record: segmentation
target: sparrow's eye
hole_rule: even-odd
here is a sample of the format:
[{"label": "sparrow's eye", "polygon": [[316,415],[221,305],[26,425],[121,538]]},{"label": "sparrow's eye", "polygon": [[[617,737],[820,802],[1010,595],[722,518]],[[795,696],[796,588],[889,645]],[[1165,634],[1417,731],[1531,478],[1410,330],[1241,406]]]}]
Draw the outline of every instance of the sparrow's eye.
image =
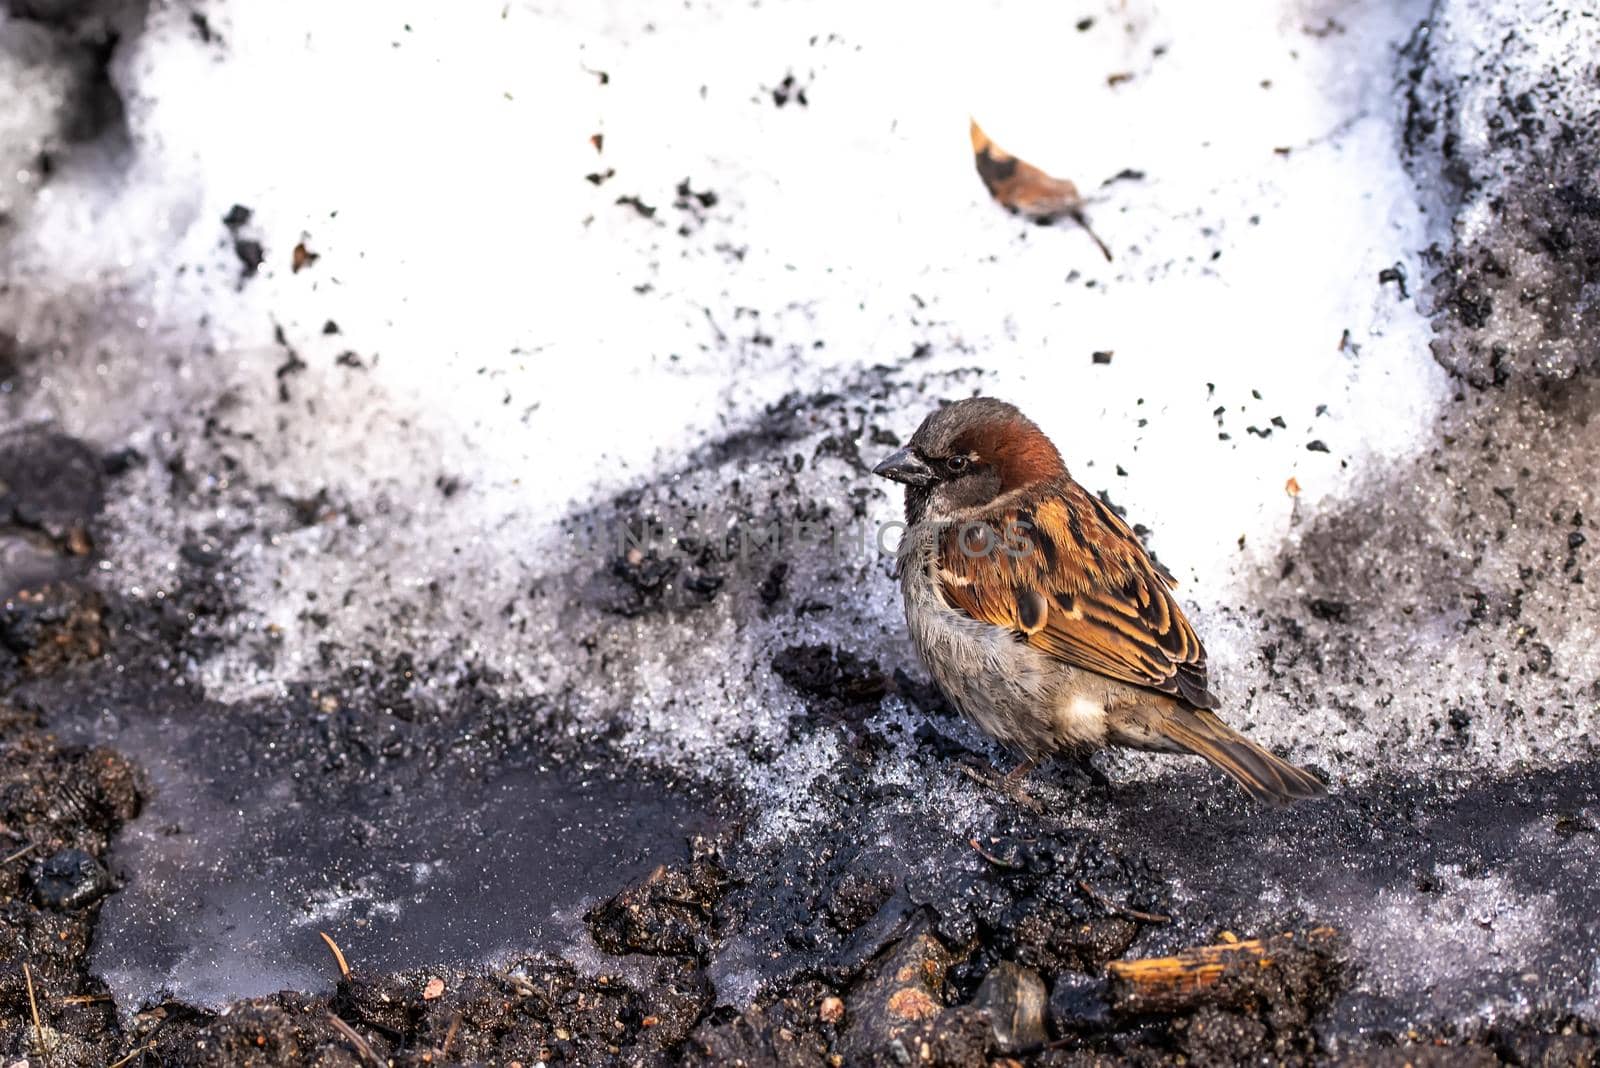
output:
[{"label": "sparrow's eye", "polygon": [[969,465],[969,458],[964,455],[958,455],[948,458],[945,462],[945,466],[948,472],[953,475],[959,475],[966,471]]}]

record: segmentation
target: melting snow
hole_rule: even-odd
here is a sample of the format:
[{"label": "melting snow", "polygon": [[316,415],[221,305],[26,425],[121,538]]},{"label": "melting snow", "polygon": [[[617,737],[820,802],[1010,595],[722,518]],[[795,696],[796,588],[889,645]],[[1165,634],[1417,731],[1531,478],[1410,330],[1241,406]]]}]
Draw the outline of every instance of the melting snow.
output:
[{"label": "melting snow", "polygon": [[[1495,684],[1478,647],[1451,652],[1463,609],[1434,602],[1365,634],[1366,650],[1409,650],[1384,703],[1349,684],[1341,716],[1287,695],[1260,653],[1274,626],[1255,607],[1297,601],[1308,587],[1278,570],[1325,518],[1360,510],[1436,446],[1455,385],[1428,356],[1429,325],[1387,269],[1417,279],[1432,230],[1399,154],[1395,63],[1428,4],[1087,5],[1045,13],[1020,2],[954,9],[828,2],[770,7],[393,3],[340,15],[308,0],[220,8],[206,41],[179,7],[156,4],[112,64],[129,122],[125,147],[81,158],[38,187],[20,162],[59,125],[60,92],[31,80],[0,162],[19,227],[8,245],[0,321],[37,360],[0,411],[146,456],[112,504],[105,580],[138,597],[175,595],[183,547],[219,553],[242,611],[192,667],[215,700],[269,699],[308,677],[413,656],[424,692],[488,668],[507,694],[565,699],[582,727],[621,722],[625,749],[675,767],[735,773],[764,799],[765,835],[806,820],[806,783],[832,763],[830,738],[785,739],[802,704],[769,667],[781,647],[815,640],[912,668],[883,556],[824,546],[720,569],[697,594],[688,563],[662,581],[689,610],[620,612],[597,592],[615,563],[575,533],[650,516],[726,524],[808,508],[868,529],[898,517],[899,499],[864,469],[941,399],[979,391],[1016,400],[1056,438],[1076,475],[1148,526],[1211,648],[1219,691],[1256,735],[1355,782],[1382,766],[1553,764],[1588,730],[1579,711],[1555,734],[1525,717],[1483,718],[1447,753],[1438,744],[1439,692],[1479,697]],[[1078,182],[1117,260],[1107,265],[1080,231],[1030,226],[999,213],[974,175],[965,134],[971,114],[1009,151]],[[1585,635],[1559,628],[1559,605],[1540,602],[1563,687],[1593,666]],[[24,28],[0,20],[0,86],[31,79]],[[953,771],[933,779],[954,824],[979,818]],[[260,241],[266,260],[249,278],[235,242]],[[1160,776],[1172,765],[1138,758],[1118,774]],[[1426,522],[1448,525],[1452,512],[1430,497]],[[292,271],[296,244],[318,258]]]}]

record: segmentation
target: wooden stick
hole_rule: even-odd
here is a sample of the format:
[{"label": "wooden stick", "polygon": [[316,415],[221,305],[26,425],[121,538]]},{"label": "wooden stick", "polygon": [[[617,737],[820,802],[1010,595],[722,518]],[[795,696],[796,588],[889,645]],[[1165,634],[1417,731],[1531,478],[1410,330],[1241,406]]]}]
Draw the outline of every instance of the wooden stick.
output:
[{"label": "wooden stick", "polygon": [[36,844],[31,844],[11,854],[0,861],[0,865],[8,865],[12,862],[25,856],[37,848]]},{"label": "wooden stick", "polygon": [[131,1062],[133,1058],[147,1052],[152,1051],[155,1047],[157,1043],[153,1040],[144,1045],[137,1047],[129,1053],[108,1065],[107,1068],[121,1068]]},{"label": "wooden stick", "polygon": [[441,1061],[448,1061],[449,1052],[463,1018],[463,1014],[458,1010],[453,1016],[443,1043],[440,1053]]},{"label": "wooden stick", "polygon": [[1020,870],[1023,865],[1006,860],[991,853],[982,846],[978,838],[970,838],[968,844],[978,855],[991,864],[999,867],[1014,870]]},{"label": "wooden stick", "polygon": [[38,1051],[42,1058],[46,1053],[45,1038],[38,1006],[32,974],[28,962],[24,961],[23,967]]},{"label": "wooden stick", "polygon": [[1118,1011],[1126,1013],[1176,1012],[1194,1008],[1222,992],[1215,989],[1229,968],[1270,968],[1278,965],[1286,952],[1296,949],[1328,948],[1338,933],[1330,927],[1318,927],[1298,936],[1292,932],[1269,937],[1201,946],[1185,950],[1174,956],[1110,962],[1106,967],[1112,983],[1110,1002]]},{"label": "wooden stick", "polygon": [[330,935],[319,930],[319,934],[334,955],[342,979],[348,981],[351,977],[351,970],[340,948]]},{"label": "wooden stick", "polygon": [[1113,901],[1095,889],[1085,880],[1080,880],[1077,885],[1082,892],[1109,912],[1142,922],[1157,924],[1171,923],[1171,916],[1141,911]]},{"label": "wooden stick", "polygon": [[383,1062],[375,1053],[368,1042],[346,1022],[342,1019],[335,1015],[329,1013],[328,1020],[340,1034],[354,1045],[358,1053],[373,1064],[382,1068]]}]

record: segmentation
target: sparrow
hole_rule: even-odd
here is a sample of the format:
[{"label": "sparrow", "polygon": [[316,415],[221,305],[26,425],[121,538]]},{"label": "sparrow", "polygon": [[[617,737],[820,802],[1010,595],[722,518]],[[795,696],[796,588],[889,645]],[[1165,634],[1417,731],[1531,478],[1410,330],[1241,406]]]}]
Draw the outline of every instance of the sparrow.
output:
[{"label": "sparrow", "polygon": [[905,446],[878,464],[873,473],[904,484],[907,531],[896,553],[908,630],[927,668],[946,697],[976,726],[1025,759],[1004,781],[1013,791],[1043,759],[1058,755],[1084,757],[1106,747],[1199,755],[1238,782],[1252,798],[1275,805],[1325,794],[1322,782],[1230,729],[1215,713],[1220,701],[1209,689],[1205,648],[1171,592],[1177,582],[1108,505],[1074,481],[1051,440],[1014,405],[982,396],[953,403],[930,414]]}]

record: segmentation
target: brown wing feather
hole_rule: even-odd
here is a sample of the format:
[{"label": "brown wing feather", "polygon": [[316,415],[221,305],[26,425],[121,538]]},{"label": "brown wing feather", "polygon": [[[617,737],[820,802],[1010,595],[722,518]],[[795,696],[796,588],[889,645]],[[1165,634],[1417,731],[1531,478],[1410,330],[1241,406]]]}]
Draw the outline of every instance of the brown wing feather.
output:
[{"label": "brown wing feather", "polygon": [[1199,709],[1215,708],[1219,702],[1208,690],[1205,649],[1170,591],[1176,580],[1149,557],[1132,531],[1104,503],[1065,477],[1015,507],[986,518],[987,535],[971,525],[949,528],[941,539],[941,584],[947,601],[970,616],[1016,631],[1019,637],[1064,662],[1113,678],[1174,696]]}]

